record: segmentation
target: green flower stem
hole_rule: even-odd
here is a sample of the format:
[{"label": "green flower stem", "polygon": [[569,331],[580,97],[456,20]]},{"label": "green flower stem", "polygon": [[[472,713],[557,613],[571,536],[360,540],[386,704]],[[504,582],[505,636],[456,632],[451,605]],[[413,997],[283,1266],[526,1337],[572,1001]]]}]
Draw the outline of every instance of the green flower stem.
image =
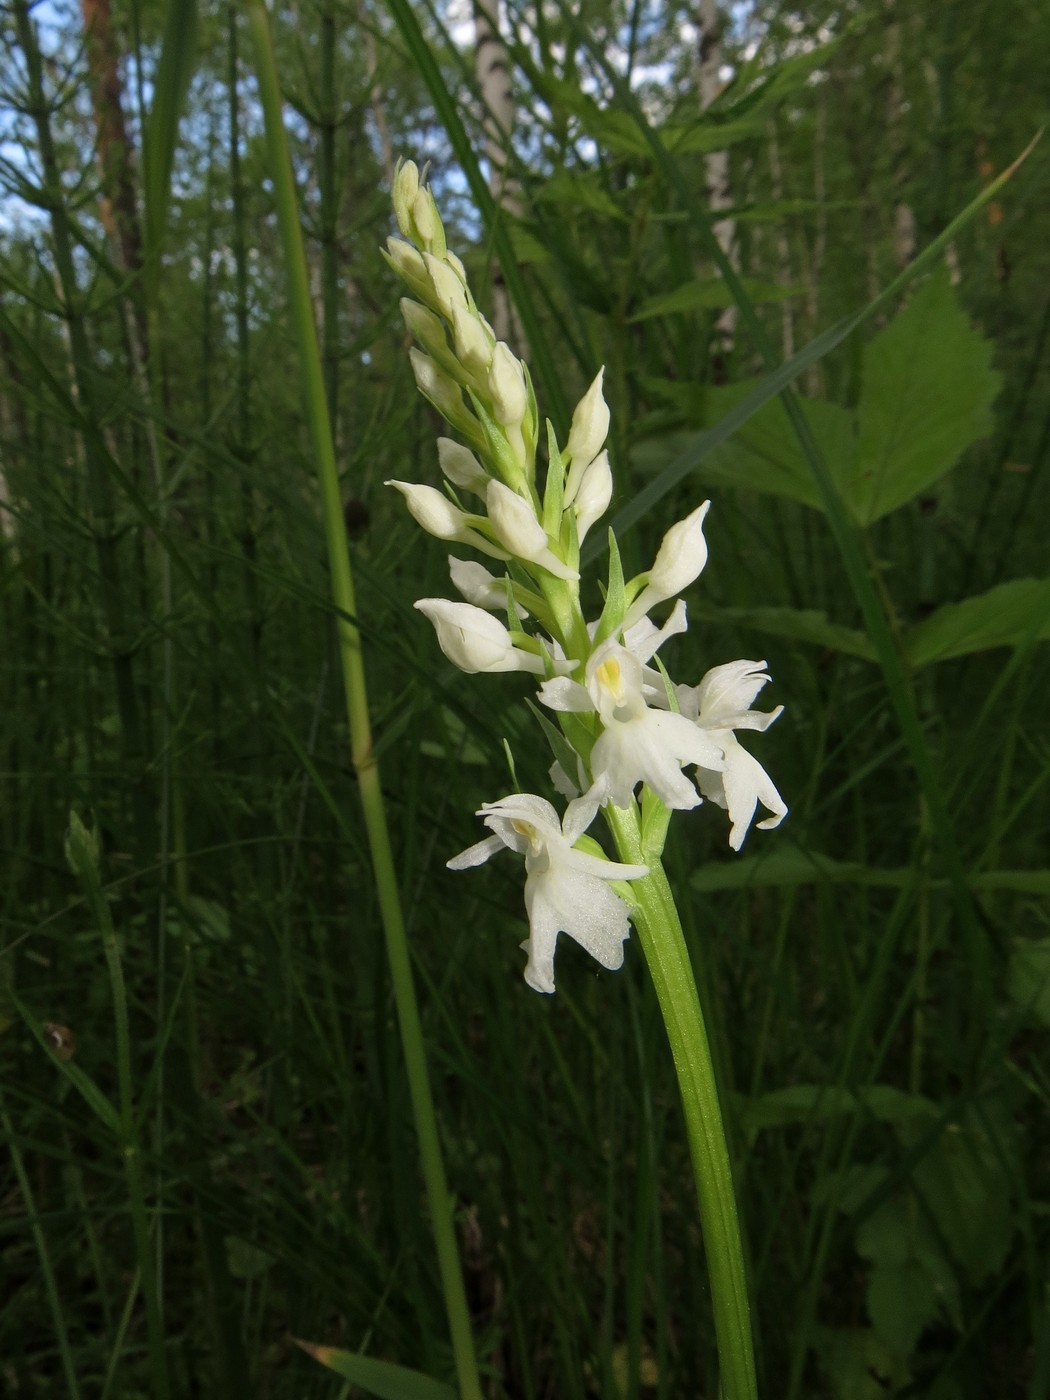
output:
[{"label": "green flower stem", "polygon": [[261,0],[251,0],[247,8],[254,51],[289,286],[289,299],[299,345],[307,411],[318,471],[354,769],[357,776],[390,965],[405,1063],[453,1349],[461,1400],[480,1400],[481,1391],[427,1065],[396,874],[371,733],[360,635],[356,623],[356,606],[322,366],[314,320],[293,175],[283,123],[280,92],[267,12]]},{"label": "green flower stem", "polygon": [[668,1035],[681,1094],[698,1198],[713,1306],[723,1400],[757,1400],[757,1387],[744,1259],[729,1156],[706,1029],[682,928],[672,893],[660,861],[644,847],[635,808],[619,809],[610,805],[604,810],[622,861],[649,865],[649,876],[631,881],[631,896],[637,904],[632,916],[655,987]]}]

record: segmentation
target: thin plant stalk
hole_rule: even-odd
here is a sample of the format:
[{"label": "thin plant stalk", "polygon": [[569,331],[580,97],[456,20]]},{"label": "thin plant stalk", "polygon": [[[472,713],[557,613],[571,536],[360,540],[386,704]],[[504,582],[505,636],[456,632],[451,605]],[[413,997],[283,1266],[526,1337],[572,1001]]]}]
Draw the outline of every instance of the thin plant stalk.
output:
[{"label": "thin plant stalk", "polygon": [[57,1347],[70,1400],[80,1400],[81,1392],[65,1319],[65,1313],[49,1251],[28,1173],[15,1137],[15,1129],[0,1096],[0,1124],[7,1142],[16,1179],[24,1202],[26,1214],[35,1246],[54,1327]]},{"label": "thin plant stalk", "polygon": [[97,845],[94,838],[73,813],[66,844],[67,857],[82,885],[102,940],[103,950],[110,979],[116,1047],[116,1068],[118,1100],[116,1121],[124,1166],[136,1254],[146,1312],[148,1350],[152,1393],[156,1400],[166,1400],[171,1395],[164,1338],[162,1313],[146,1201],[140,1144],[134,1102],[130,1031],[126,991],[118,941],[110,910],[100,880]]},{"label": "thin plant stalk", "polygon": [[635,808],[622,809],[609,805],[605,814],[622,861],[649,865],[649,875],[632,881],[633,918],[657,995],[671,1049],[680,1091],[697,1193],[711,1295],[721,1375],[720,1391],[724,1400],[756,1400],[757,1385],[745,1263],[730,1162],[713,1063],[704,1017],[675,901],[660,860],[645,848]]},{"label": "thin plant stalk", "polygon": [[109,456],[100,428],[94,390],[95,375],[83,304],[76,277],[74,232],[64,200],[59,161],[50,124],[51,109],[44,88],[43,60],[27,0],[15,0],[14,21],[27,68],[26,107],[34,122],[50,223],[55,270],[62,297],[62,313],[66,323],[85,456],[87,497],[101,583],[100,598],[111,654],[124,774],[129,773],[136,845],[142,853],[154,850],[154,815],[145,778],[144,741],[132,659],[131,624],[126,612],[128,591],[122,575],[116,545],[116,511],[109,479]]},{"label": "thin plant stalk", "polygon": [[460,1261],[455,1237],[413,977],[376,756],[372,740],[360,634],[356,622],[356,605],[335,457],[291,163],[283,122],[280,90],[267,12],[261,0],[250,0],[248,13],[288,281],[289,298],[301,357],[304,394],[318,472],[354,771],[357,777],[391,971],[402,1044],[461,1399],[480,1400],[481,1392]]}]

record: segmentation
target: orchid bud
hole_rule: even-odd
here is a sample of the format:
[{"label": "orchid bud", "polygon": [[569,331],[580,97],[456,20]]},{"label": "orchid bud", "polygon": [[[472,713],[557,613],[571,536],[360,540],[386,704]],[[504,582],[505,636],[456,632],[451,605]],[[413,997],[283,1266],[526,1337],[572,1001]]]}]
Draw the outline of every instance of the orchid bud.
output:
[{"label": "orchid bud", "polygon": [[405,297],[400,300],[400,309],[407,329],[421,344],[431,351],[435,349],[448,350],[443,323],[437,315],[417,302]]},{"label": "orchid bud", "polygon": [[447,437],[439,437],[437,441],[440,469],[452,484],[462,489],[471,491],[480,496],[485,496],[489,478],[476,456],[467,448]]},{"label": "orchid bud", "polygon": [[430,294],[430,285],[425,264],[421,255],[412,245],[398,238],[388,237],[384,256],[397,275],[401,277],[415,294],[427,296]]},{"label": "orchid bud", "polygon": [[602,386],[604,371],[604,366],[600,371],[575,409],[564,455],[574,463],[580,462],[584,468],[596,457],[605,443],[610,423],[610,413],[603,396]]},{"label": "orchid bud", "polygon": [[[450,555],[449,560],[450,575],[453,585],[468,603],[488,611],[501,612],[506,606],[507,598],[505,581],[497,578],[482,565],[474,561],[464,561]],[[527,616],[519,610],[519,616]]]},{"label": "orchid bud", "polygon": [[442,370],[432,358],[413,347],[408,351],[418,388],[447,419],[462,417],[463,405],[461,391],[452,379]]},{"label": "orchid bud", "polygon": [[580,575],[555,556],[549,546],[547,535],[531,504],[501,482],[490,479],[487,490],[486,501],[490,523],[499,543],[514,556],[539,565],[558,577],[575,581]]},{"label": "orchid bud", "polygon": [[428,253],[423,253],[423,259],[432,290],[432,297],[437,307],[447,319],[452,320],[456,308],[467,309],[465,286],[458,276],[446,262]]},{"label": "orchid bud", "polygon": [[433,487],[396,480],[388,480],[384,484],[395,487],[404,496],[410,512],[419,525],[427,532],[440,539],[463,542],[472,539],[474,533],[467,524],[465,514],[450,502],[442,492]]},{"label": "orchid bud", "polygon": [[706,501],[687,517],[670,528],[664,537],[649,575],[647,591],[664,599],[678,595],[701,574],[708,560],[708,548],[703,533],[703,521],[710,507],[711,501]]},{"label": "orchid bud", "polygon": [[524,378],[520,364],[504,341],[496,343],[488,378],[488,387],[492,397],[494,417],[506,427],[519,427],[524,419],[527,407],[527,396]]},{"label": "orchid bud", "polygon": [[453,311],[452,320],[455,351],[458,359],[469,371],[476,373],[486,373],[493,356],[493,347],[479,319],[466,308],[456,307]]},{"label": "orchid bud", "polygon": [[681,592],[699,576],[706,564],[708,556],[707,544],[703,534],[703,522],[711,503],[706,501],[683,520],[678,522],[667,531],[659,548],[646,585],[628,609],[624,619],[624,626],[630,627],[639,621],[652,606]]},{"label": "orchid bud", "polygon": [[524,671],[539,675],[544,674],[544,663],[542,657],[515,648],[508,630],[491,614],[469,604],[439,599],[420,599],[413,605],[428,617],[435,628],[439,645],[447,658],[466,673]]},{"label": "orchid bud", "polygon": [[603,450],[586,468],[573,504],[577,522],[577,537],[581,544],[592,525],[605,513],[611,501],[613,492],[613,481],[607,451]]},{"label": "orchid bud", "polygon": [[412,202],[411,209],[418,242],[428,247],[435,241],[438,227],[438,220],[430,193],[424,188],[419,188]]},{"label": "orchid bud", "polygon": [[420,190],[418,167],[414,161],[409,160],[398,163],[393,185],[392,200],[396,219],[401,233],[406,237],[412,237],[412,219],[414,203]]}]

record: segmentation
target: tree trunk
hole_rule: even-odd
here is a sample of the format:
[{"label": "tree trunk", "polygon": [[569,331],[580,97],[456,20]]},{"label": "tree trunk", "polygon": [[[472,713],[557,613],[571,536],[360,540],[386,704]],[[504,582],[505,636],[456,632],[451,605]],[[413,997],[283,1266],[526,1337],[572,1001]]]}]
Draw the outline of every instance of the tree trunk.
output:
[{"label": "tree trunk", "polygon": [[[697,51],[697,80],[701,110],[706,110],[722,92],[723,84],[720,73],[723,63],[722,29],[716,0],[699,0]],[[732,206],[728,151],[710,152],[704,159],[705,179],[708,207],[713,216],[712,231],[722,251],[735,269],[739,266],[734,219],[719,217],[720,212]],[[738,309],[733,305],[724,309],[719,316],[715,328],[715,362],[724,362],[734,346]]]},{"label": "tree trunk", "polygon": [[[515,103],[507,50],[499,28],[499,0],[474,0],[476,77],[485,109],[485,154],[489,167],[489,186],[499,210],[513,216],[521,213],[520,189],[509,168],[508,153],[515,120]],[[513,342],[517,354],[527,354],[523,330],[509,296],[499,263],[494,260],[492,266],[493,300],[493,327],[498,339]]]}]

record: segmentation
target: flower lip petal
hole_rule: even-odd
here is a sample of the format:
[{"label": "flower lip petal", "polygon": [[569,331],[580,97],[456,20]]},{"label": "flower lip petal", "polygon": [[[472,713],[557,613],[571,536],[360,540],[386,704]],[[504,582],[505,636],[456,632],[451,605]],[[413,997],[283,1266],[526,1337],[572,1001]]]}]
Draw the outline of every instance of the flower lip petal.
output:
[{"label": "flower lip petal", "polygon": [[490,836],[463,851],[446,862],[446,867],[451,870],[458,871],[479,866],[504,847],[505,843],[497,836]]}]

